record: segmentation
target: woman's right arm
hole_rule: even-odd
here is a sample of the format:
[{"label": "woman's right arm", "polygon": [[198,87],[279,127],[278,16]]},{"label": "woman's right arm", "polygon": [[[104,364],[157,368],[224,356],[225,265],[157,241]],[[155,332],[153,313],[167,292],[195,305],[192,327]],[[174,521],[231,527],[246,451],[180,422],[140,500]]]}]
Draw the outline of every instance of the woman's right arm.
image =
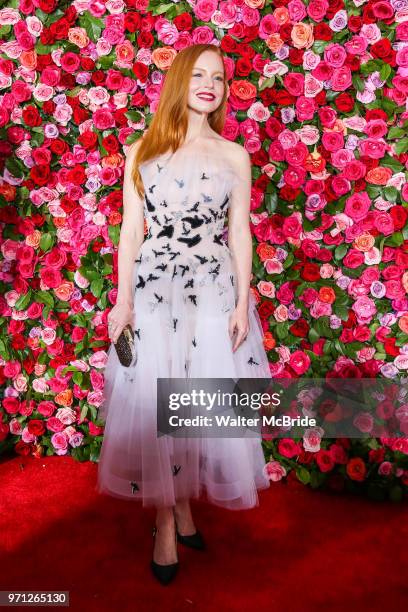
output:
[{"label": "woman's right arm", "polygon": [[109,327],[109,336],[112,342],[116,342],[121,332],[127,323],[131,323],[133,319],[134,298],[132,294],[132,285],[134,270],[134,264],[144,239],[144,202],[135,189],[131,176],[133,164],[139,141],[130,146],[126,154],[123,185],[123,215],[118,250],[118,290],[116,303],[108,315]]}]

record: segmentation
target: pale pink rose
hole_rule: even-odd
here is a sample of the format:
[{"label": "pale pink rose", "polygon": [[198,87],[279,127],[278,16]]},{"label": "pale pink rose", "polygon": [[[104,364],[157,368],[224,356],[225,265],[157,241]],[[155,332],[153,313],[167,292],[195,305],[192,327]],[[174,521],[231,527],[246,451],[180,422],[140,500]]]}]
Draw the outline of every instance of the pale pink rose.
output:
[{"label": "pale pink rose", "polygon": [[276,297],[275,296],[275,287],[273,283],[268,281],[260,281],[257,285],[260,294],[267,297],[272,298]]},{"label": "pale pink rose", "polygon": [[320,274],[321,278],[326,278],[324,279],[330,278],[333,276],[334,270],[333,266],[328,263],[324,263],[320,268]]},{"label": "pale pink rose", "polygon": [[381,253],[379,249],[376,247],[374,247],[368,251],[367,250],[364,254],[364,263],[367,265],[376,265],[380,263],[382,259]]},{"label": "pale pink rose", "polygon": [[6,7],[1,9],[0,14],[0,26],[7,25],[14,25],[21,21],[21,17],[19,11],[13,8]]},{"label": "pale pink rose", "polygon": [[288,362],[291,354],[289,348],[285,346],[280,345],[275,348],[275,350],[278,354],[281,361],[284,363]]},{"label": "pale pink rose", "polygon": [[68,425],[76,421],[76,415],[75,411],[71,408],[67,407],[63,407],[63,408],[58,409],[55,415],[55,417],[59,419],[64,425]]},{"label": "pale pink rose", "polygon": [[309,73],[306,73],[305,78],[304,91],[305,97],[314,97],[323,90],[323,83],[317,79]]},{"label": "pale pink rose", "polygon": [[400,354],[402,355],[397,355],[394,360],[394,365],[400,370],[407,370],[408,368],[408,355]]},{"label": "pale pink rose", "polygon": [[380,40],[382,36],[381,31],[376,24],[372,23],[373,24],[364,24],[360,31],[360,35],[371,45]]},{"label": "pale pink rose", "polygon": [[303,439],[303,444],[304,450],[311,452],[319,452],[321,445],[321,439],[325,431],[320,427],[313,427],[308,429],[304,432]]},{"label": "pale pink rose", "polygon": [[318,65],[321,60],[320,61],[320,56],[309,49],[309,50],[305,51],[305,52],[303,56],[303,69],[306,71],[311,72]]},{"label": "pale pink rose", "polygon": [[301,142],[308,146],[315,145],[318,141],[320,136],[320,132],[316,127],[307,125],[295,130],[295,131]]},{"label": "pale pink rose", "polygon": [[52,345],[56,338],[56,331],[53,329],[48,328],[44,328],[41,332],[41,338],[43,342],[47,345]]},{"label": "pale pink rose", "polygon": [[280,304],[274,311],[273,315],[276,321],[279,322],[284,322],[288,320],[288,311],[287,307],[283,304]]},{"label": "pale pink rose", "polygon": [[257,122],[257,123],[264,122],[269,118],[271,114],[269,109],[265,106],[264,106],[262,102],[254,102],[250,107],[247,112],[249,118],[250,118]]},{"label": "pale pink rose", "polygon": [[269,461],[264,465],[263,470],[264,475],[268,478],[274,482],[280,481],[286,474],[286,469],[277,461]]},{"label": "pale pink rose", "polygon": [[68,104],[58,104],[53,112],[53,116],[59,124],[63,125],[67,125],[71,119],[73,112],[71,106]]},{"label": "pale pink rose", "polygon": [[368,433],[372,431],[374,424],[374,420],[372,414],[368,412],[362,412],[357,414],[353,420],[354,426],[360,431],[364,433]]},{"label": "pale pink rose", "polygon": [[357,358],[360,363],[366,362],[367,361],[373,358],[376,351],[377,350],[373,347],[366,347],[357,351]]},{"label": "pale pink rose", "polygon": [[92,104],[99,105],[103,105],[108,103],[110,98],[110,94],[108,92],[104,87],[100,86],[95,86],[97,87],[92,87],[88,89],[88,96],[89,100]]},{"label": "pale pink rose", "polygon": [[290,149],[294,147],[298,142],[299,140],[299,136],[294,132],[288,129],[284,129],[278,136],[278,140],[284,150]]},{"label": "pale pink rose", "polygon": [[101,350],[93,353],[89,359],[89,365],[98,369],[102,369],[106,367],[106,363],[108,357],[106,352]]},{"label": "pale pink rose", "polygon": [[104,398],[102,392],[100,391],[92,391],[87,394],[87,403],[98,407],[102,404]]}]

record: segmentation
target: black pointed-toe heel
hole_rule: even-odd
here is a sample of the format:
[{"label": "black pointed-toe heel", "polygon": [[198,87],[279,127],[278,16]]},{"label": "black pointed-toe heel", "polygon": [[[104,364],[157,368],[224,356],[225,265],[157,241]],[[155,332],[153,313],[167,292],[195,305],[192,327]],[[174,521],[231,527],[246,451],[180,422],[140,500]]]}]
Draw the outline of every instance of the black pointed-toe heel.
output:
[{"label": "black pointed-toe heel", "polygon": [[[154,575],[160,582],[161,584],[166,585],[170,583],[175,577],[179,568],[179,562],[174,563],[170,564],[157,564],[152,558],[151,563],[151,568]],[[153,536],[155,536],[157,532],[157,528],[155,526],[153,529]],[[176,537],[176,543],[177,541],[177,535]]]},{"label": "black pointed-toe heel", "polygon": [[177,530],[177,538],[179,542],[194,549],[199,550],[205,550],[206,546],[205,547],[205,542],[202,535],[200,531],[197,530],[194,534],[185,536],[181,535]]}]

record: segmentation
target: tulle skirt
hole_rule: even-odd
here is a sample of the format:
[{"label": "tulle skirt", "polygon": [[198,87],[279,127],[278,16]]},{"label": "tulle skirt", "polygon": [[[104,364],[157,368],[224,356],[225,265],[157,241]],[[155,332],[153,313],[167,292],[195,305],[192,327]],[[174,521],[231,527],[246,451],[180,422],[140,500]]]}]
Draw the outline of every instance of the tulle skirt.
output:
[{"label": "tulle skirt", "polygon": [[[250,508],[259,504],[257,490],[269,488],[270,482],[265,472],[265,460],[261,442],[261,434],[241,437],[177,437],[170,435],[157,436],[157,378],[271,378],[268,360],[263,344],[263,332],[254,297],[250,293],[248,314],[250,330],[246,339],[234,354],[227,324],[236,302],[236,280],[231,267],[226,265],[216,279],[197,275],[193,301],[184,277],[162,274],[159,285],[150,283],[134,292],[134,329],[138,332],[135,338],[138,357],[135,365],[126,368],[120,364],[113,343],[109,348],[105,374],[104,400],[97,415],[104,423],[104,435],[98,466],[97,491],[121,498],[139,500],[145,508],[173,506],[180,498],[197,498],[232,510]],[[142,273],[143,262],[136,272]],[[135,273],[134,286],[139,277]]]}]

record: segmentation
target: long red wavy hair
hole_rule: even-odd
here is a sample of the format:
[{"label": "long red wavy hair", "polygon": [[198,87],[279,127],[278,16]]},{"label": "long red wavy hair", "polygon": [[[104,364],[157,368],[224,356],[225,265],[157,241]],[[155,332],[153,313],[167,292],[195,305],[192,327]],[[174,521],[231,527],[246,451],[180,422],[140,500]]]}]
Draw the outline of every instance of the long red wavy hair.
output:
[{"label": "long red wavy hair", "polygon": [[136,153],[132,169],[132,178],[136,191],[144,198],[144,188],[139,169],[139,165],[170,150],[174,152],[181,146],[184,141],[188,126],[188,110],[187,106],[190,79],[196,61],[203,52],[209,50],[219,55],[223,61],[224,77],[224,92],[222,100],[218,108],[208,115],[208,122],[212,129],[220,134],[223,129],[226,117],[228,91],[227,84],[227,78],[224,61],[225,55],[222,49],[212,44],[194,44],[178,52],[164,78],[158,106],[148,129],[144,134]]}]

